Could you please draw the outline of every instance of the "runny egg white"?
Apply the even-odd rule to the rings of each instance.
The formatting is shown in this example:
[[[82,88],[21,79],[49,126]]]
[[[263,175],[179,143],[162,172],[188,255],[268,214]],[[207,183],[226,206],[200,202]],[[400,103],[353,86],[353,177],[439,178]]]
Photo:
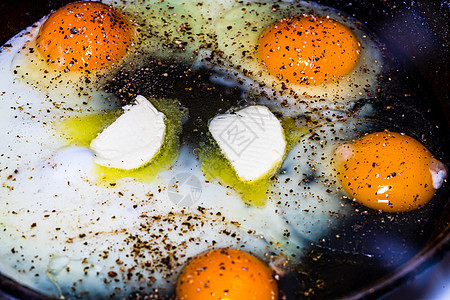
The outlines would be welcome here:
[[[175,0],[161,1],[124,1],[120,4],[115,1],[108,0],[103,2],[114,5],[126,14],[131,21],[139,27],[136,33],[138,38],[134,55],[141,55],[143,53],[160,57],[169,57],[179,61],[183,61],[187,62],[192,61],[200,48],[210,43],[212,39],[211,33],[207,29],[209,16],[208,11],[204,11],[204,6],[208,6],[209,1],[179,1]],[[143,62],[138,60],[134,62],[139,64]]]

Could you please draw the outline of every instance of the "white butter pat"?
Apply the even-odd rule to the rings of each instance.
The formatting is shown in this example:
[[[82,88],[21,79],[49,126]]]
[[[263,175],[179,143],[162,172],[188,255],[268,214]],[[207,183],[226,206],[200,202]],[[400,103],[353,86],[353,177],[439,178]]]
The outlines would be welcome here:
[[[282,162],[286,147],[282,126],[279,121],[267,107],[263,106],[251,106],[240,110],[233,114],[225,114],[214,117],[209,124],[209,130],[225,156],[230,162],[239,177],[245,181],[252,181],[264,175]]]
[[[136,96],[136,105],[128,105],[124,107],[124,113],[105,129],[91,142],[90,146],[95,155],[95,163],[104,166],[123,169],[134,169],[146,164],[157,154],[162,145],[166,128],[165,122],[165,115],[157,110],[144,96]]]

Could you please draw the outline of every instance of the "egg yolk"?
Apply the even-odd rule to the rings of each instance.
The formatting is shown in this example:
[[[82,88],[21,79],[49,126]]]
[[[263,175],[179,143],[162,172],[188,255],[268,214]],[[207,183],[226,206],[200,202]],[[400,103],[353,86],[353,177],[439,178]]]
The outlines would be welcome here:
[[[52,65],[56,69],[64,69],[64,71],[75,70],[92,70],[110,66],[124,56],[132,41],[132,32],[130,24],[125,17],[111,6],[96,2],[76,2],[68,5],[61,8],[49,16],[49,17],[42,26],[36,41],[38,50],[45,58],[48,64]]]
[[[414,210],[426,204],[433,196],[442,183],[446,175],[446,170],[444,165],[433,157],[425,147],[413,138],[399,133],[384,131],[367,135],[348,144],[343,144],[336,149],[335,154],[339,179],[345,191],[358,202],[370,208],[387,212],[401,212]]]
[[[342,24],[326,17],[303,15],[281,20],[273,24],[263,32],[258,41],[257,55],[271,74],[288,83],[315,85],[333,81],[349,73],[355,66],[359,58],[360,47],[357,39],[350,29]]]
[[[176,290],[177,299],[183,300],[192,299],[198,300],[209,299],[226,299],[230,300],[237,299],[255,300],[278,299],[278,292],[277,283],[273,276],[272,272],[265,264],[255,257],[245,252],[235,249],[215,249],[195,257],[183,270],[178,279]]]

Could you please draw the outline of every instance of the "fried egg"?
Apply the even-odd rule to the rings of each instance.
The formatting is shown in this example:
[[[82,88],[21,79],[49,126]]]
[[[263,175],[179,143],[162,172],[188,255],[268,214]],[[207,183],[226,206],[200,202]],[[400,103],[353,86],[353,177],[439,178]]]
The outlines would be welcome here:
[[[11,69],[17,79],[41,91],[55,109],[84,111],[108,109],[116,106],[117,99],[112,95],[98,90],[98,86],[108,79],[117,67],[130,56],[135,40],[135,29],[129,20],[119,11],[111,6],[96,2],[75,2],[61,8],[46,18],[21,33],[26,42],[13,58],[11,65]]]
[[[215,23],[219,58],[213,53],[203,51],[199,64],[208,65],[212,61],[214,66],[216,60],[220,62],[221,67],[215,67],[219,71],[223,71],[228,77],[233,76],[242,81],[244,86],[251,92],[264,95],[278,104],[283,101],[300,112],[307,112],[317,108],[343,108],[350,101],[374,96],[377,88],[377,76],[382,72],[382,55],[380,46],[367,32],[361,23],[342,13],[331,8],[310,2],[260,2],[246,1],[223,13]]]

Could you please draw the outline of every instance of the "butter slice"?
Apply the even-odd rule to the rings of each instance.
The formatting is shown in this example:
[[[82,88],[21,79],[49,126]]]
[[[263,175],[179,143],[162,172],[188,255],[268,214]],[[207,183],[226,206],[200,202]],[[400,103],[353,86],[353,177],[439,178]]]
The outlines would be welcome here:
[[[252,181],[257,179],[266,174],[278,165],[282,163],[286,147],[286,143],[284,136],[283,129],[279,121],[267,107],[257,105],[247,107],[232,114],[224,114],[214,117],[209,124],[209,130],[225,156],[230,162],[239,177],[245,181]]]
[[[145,97],[138,95],[134,105],[128,105],[123,107],[124,113],[105,129],[91,142],[90,146],[95,155],[94,162],[100,165],[108,167],[124,169],[135,169],[148,163],[158,152],[162,145],[166,128],[165,122],[165,115],[157,110]]]

